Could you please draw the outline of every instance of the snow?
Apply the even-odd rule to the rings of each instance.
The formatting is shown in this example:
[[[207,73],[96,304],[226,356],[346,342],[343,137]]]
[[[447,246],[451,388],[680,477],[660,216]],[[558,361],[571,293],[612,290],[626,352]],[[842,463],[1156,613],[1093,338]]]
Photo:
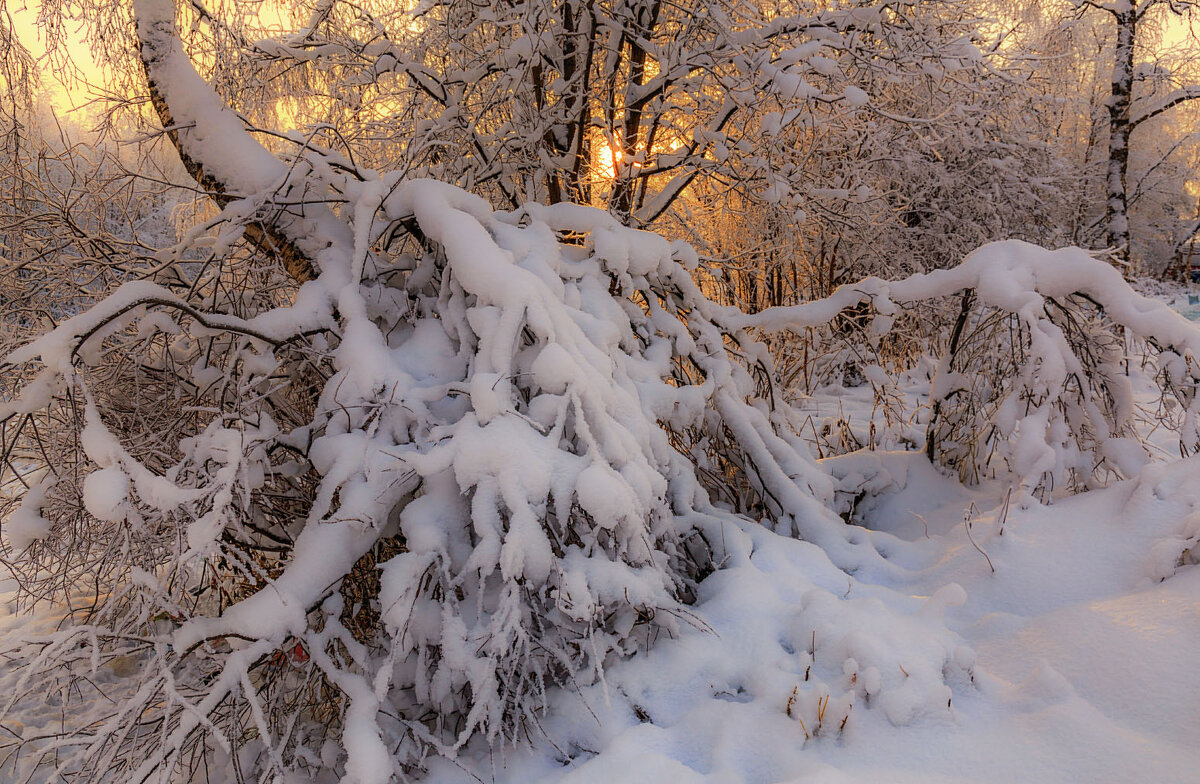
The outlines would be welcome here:
[[[330,209],[321,202],[324,194],[307,192],[318,179],[305,176],[305,166],[288,167],[249,134],[242,119],[228,107],[196,71],[179,40],[175,27],[175,4],[169,0],[135,0],[133,9],[142,46],[142,58],[155,90],[167,100],[176,127],[180,151],[195,161],[203,161],[206,171],[232,193],[259,194],[259,198],[241,205],[250,213],[256,212],[278,197],[290,202],[312,201],[301,209],[279,209],[275,218],[277,226],[304,251],[317,258],[324,270],[349,263],[356,240]]]
[[[1132,437],[1135,395],[1147,385],[1108,354],[1087,368],[1050,306],[1081,293],[1132,335],[1157,342],[1164,377],[1178,388],[1194,387],[1200,329],[1161,302],[1132,292],[1116,270],[1077,249],[1050,251],[1015,241],[984,246],[957,267],[890,282],[870,277],[817,301],[748,315],[710,300],[693,277],[695,251],[623,225],[605,211],[566,204],[495,213],[483,199],[439,182],[375,175],[338,184],[347,208],[291,215],[288,227],[323,221],[320,276],[300,287],[293,304],[245,321],[202,314],[153,284],[135,282],[7,358],[41,371],[0,413],[20,415],[44,408],[66,387],[83,400],[83,527],[110,523],[105,532],[160,526],[177,538],[118,585],[139,629],[159,623],[145,651],[115,654],[84,624],[53,633],[11,617],[0,643],[0,690],[16,696],[0,717],[31,739],[90,720],[28,696],[26,668],[61,650],[106,679],[126,716],[177,714],[131,778],[162,772],[193,731],[219,720],[218,706],[240,698],[255,732],[245,757],[263,774],[285,770],[278,734],[257,699],[258,662],[303,659],[342,696],[340,719],[319,757],[348,784],[382,784],[401,776],[435,782],[765,781],[1187,781],[1194,778],[1200,685],[1192,642],[1200,635],[1200,458],[1158,463]],[[1006,470],[966,487],[917,452],[859,451],[818,461],[802,435],[805,414],[870,421],[881,388],[923,400],[924,416],[883,435],[917,449],[932,406],[969,393],[972,373],[945,357],[927,360],[923,391],[868,364],[860,393],[834,386],[795,406],[782,404],[762,335],[825,326],[849,306],[872,304],[871,336],[888,334],[907,305],[967,292],[1026,331],[1030,358],[989,391],[988,421]],[[131,453],[74,362],[124,327],[238,335],[233,364],[252,377],[276,367],[270,347],[314,331],[330,334],[307,345],[329,369],[310,420],[287,432],[266,412],[215,415],[178,444],[178,462],[165,468]],[[213,566],[241,555],[228,542],[253,531],[267,481],[286,472],[272,455],[292,449],[312,480],[310,506],[284,523],[288,557],[266,568],[246,558],[238,595],[185,606],[167,594],[202,595]],[[379,639],[365,644],[343,626],[340,581],[381,542],[400,539],[403,551],[379,560]],[[8,546],[20,551],[56,533],[41,514],[53,485],[44,479],[3,524]],[[414,222],[423,255],[389,260],[370,250],[387,225]],[[249,190],[281,188],[276,168],[243,138],[236,151]],[[234,116],[209,115],[202,95],[175,97],[201,114],[189,144],[203,145],[206,123],[233,133]],[[246,381],[207,359],[190,365],[194,384]],[[1087,477],[1076,496],[1034,490],[1074,471]],[[170,4],[138,0],[142,24],[166,23]],[[1186,402],[1183,442],[1196,444],[1200,401]],[[1071,394],[1069,381],[1091,370],[1105,387]],[[1102,459],[1125,481],[1090,482]],[[233,754],[224,730],[212,729],[211,748]],[[120,725],[90,721],[100,745]],[[166,44],[164,68],[187,60]],[[390,263],[394,286],[372,276]],[[239,402],[260,399],[252,382]],[[159,308],[188,317],[165,322]]]
[[[701,587],[700,599],[672,638],[606,670],[603,683],[550,692],[550,710],[530,746],[508,747],[498,756],[479,740],[459,750],[454,761],[434,759],[423,781],[447,784],[475,781],[559,783],[678,780],[698,783],[792,781],[1006,784],[1015,781],[1191,782],[1200,759],[1193,740],[1200,729],[1200,674],[1195,666],[1195,641],[1200,638],[1200,570],[1186,553],[1200,538],[1200,458],[1146,465],[1127,481],[1003,515],[1001,484],[967,488],[931,467],[920,453],[877,452],[847,454],[822,463],[840,486],[872,488],[856,531],[901,568],[889,573],[869,569],[850,576],[814,544],[778,534],[748,521],[723,528],[728,559]],[[435,561],[409,552],[388,562],[382,595],[390,623],[419,636],[442,625],[410,593]],[[351,719],[364,729],[350,734],[357,780],[384,783],[394,771],[369,718],[377,699],[359,683],[347,682]],[[576,620],[591,617],[598,576],[576,555],[564,558],[558,605]],[[444,527],[417,522],[455,512],[428,500],[407,508],[409,540],[419,545],[419,529],[444,538]],[[854,418],[869,416],[869,402],[830,387],[810,403]],[[30,736],[57,726],[55,708],[38,704],[4,721]],[[0,618],[7,646],[39,621],[12,615]],[[974,537],[997,567],[994,574],[967,538],[962,511],[975,503]],[[133,676],[115,663],[101,668],[109,679]],[[617,479],[598,473],[597,493]],[[0,683],[11,684],[17,673],[0,668]]]
[[[1115,439],[1109,445],[1132,479],[1045,505],[1003,510],[1003,484],[964,488],[914,453],[857,453],[823,462],[839,487],[867,488],[856,535],[870,541],[897,569],[864,568],[848,576],[822,548],[749,524],[723,531],[730,557],[703,585],[701,600],[677,637],[606,671],[605,685],[557,693],[533,750],[510,750],[498,764],[482,749],[465,748],[454,765],[434,763],[427,781],[582,782],[679,780],[692,782],[829,781],[843,782],[1192,781],[1200,756],[1191,742],[1200,726],[1200,679],[1194,666],[1194,642],[1200,635],[1200,573],[1190,549],[1200,540],[1200,460],[1150,464],[1140,446]],[[1127,299],[1090,260],[1058,254],[1085,266],[1105,301],[1185,345],[1194,334],[1158,302]],[[855,402],[840,389],[820,394],[813,404],[869,419],[869,397]],[[968,539],[964,516],[996,571]],[[1030,448],[1040,453],[1045,443],[1033,438]]]
[[[1029,511],[1010,511],[1001,536],[991,491],[969,491],[925,466],[919,454],[878,454],[894,480],[866,521],[878,540],[916,559],[905,580],[890,585],[861,582],[832,566],[817,547],[752,526],[728,533],[738,554],[706,583],[695,619],[677,637],[607,671],[607,695],[597,688],[557,694],[542,739],[530,750],[509,750],[501,764],[465,752],[453,766],[437,764],[425,781],[570,782],[636,781],[752,782],[773,781],[1006,783],[1016,781],[1190,782],[1200,761],[1194,742],[1200,719],[1194,708],[1200,689],[1194,650],[1200,635],[1200,569],[1185,565],[1162,582],[1144,559],[1163,540],[1175,551],[1196,528],[1194,515],[1179,529],[1179,518],[1200,501],[1200,459],[1148,467],[1136,478]],[[978,529],[998,569],[994,575],[965,538],[960,507],[973,501],[985,508]],[[929,538],[898,520],[909,507],[930,512]],[[905,534],[894,539],[881,532],[888,527]]]
[[[34,484],[25,495],[20,506],[4,521],[3,532],[10,546],[17,550],[23,550],[36,541],[47,537],[51,530],[50,523],[41,516],[41,509],[46,499],[46,483]]]
[[[15,576],[0,587],[0,783],[55,779],[86,763],[111,780],[185,782],[184,757],[215,780],[373,784],[400,781],[586,782],[1191,781],[1198,770],[1200,595],[1200,458],[1162,460],[1168,449],[1200,449],[1200,329],[1160,301],[1134,293],[1115,269],[1077,249],[1047,250],[1016,241],[983,246],[956,267],[893,281],[869,277],[818,301],[751,314],[713,302],[696,278],[697,252],[582,205],[529,205],[504,213],[456,186],[362,169],[292,133],[292,158],[274,156],[196,72],[175,29],[173,0],[132,0],[150,91],[186,166],[218,184],[220,217],[188,236],[220,256],[260,220],[305,257],[293,302],[246,319],[199,311],[200,297],[137,281],[4,358],[19,394],[0,403],[0,421],[57,425],[76,464],[13,468],[0,535]],[[682,88],[710,124],[657,162],[643,217],[667,210],[698,171],[738,153],[762,200],[793,212],[802,199],[895,202],[859,179],[833,176],[816,189],[776,154],[752,155],[740,108],[765,100],[778,105],[757,126],[784,153],[793,127],[821,136],[823,104],[848,119],[875,99],[843,74],[872,87],[923,72],[939,80],[983,56],[965,36],[934,64],[916,48],[894,61],[869,45],[910,24],[908,0],[754,22],[754,12],[690,25],[725,38],[715,60],[694,47],[688,30],[668,47],[649,42],[654,77],[625,91],[623,106]],[[858,391],[832,386],[796,403],[780,384],[769,345],[830,324],[850,306],[871,313],[867,343],[892,335],[912,305],[962,303],[963,322],[996,314],[1023,343],[985,346],[987,358],[1014,358],[983,370],[951,353],[926,359],[905,379],[864,361]],[[169,355],[178,369],[159,377],[201,390],[176,434],[161,440],[112,403],[132,337]],[[433,126],[462,124],[490,65],[437,82],[382,34],[359,52],[368,80],[394,70],[441,102],[440,118],[418,126],[417,151]],[[319,0],[305,34],[259,44],[261,52],[313,62],[336,52],[317,29],[345,21]],[[62,585],[63,606],[18,607],[56,580],[55,559],[97,563],[96,585]],[[527,35],[496,59],[509,84],[527,83],[527,62],[550,43]],[[548,133],[528,133],[517,115],[488,130],[520,153],[566,127],[547,110]],[[1136,406],[1155,399],[1178,420],[1179,439],[1149,431]],[[910,418],[875,431],[882,396],[902,397]],[[1140,341],[1156,374],[1131,368],[1125,345]],[[622,36],[623,20],[591,17],[591,33]],[[979,451],[955,454],[955,433],[983,434]],[[869,422],[872,451],[846,451]],[[513,172],[499,159],[490,177],[503,190]],[[379,615],[353,629],[351,603]],[[565,76],[547,94],[571,95]],[[792,26],[811,40],[795,48]]]
[[[1174,390],[1189,387],[1200,350],[1200,330],[1168,305],[1132,291],[1115,268],[1074,247],[1050,251],[1018,241],[991,243],[971,253],[955,268],[917,274],[893,283],[872,278],[839,288],[826,299],[734,317],[739,326],[800,333],[806,328],[826,324],[845,308],[869,302],[876,312],[870,331],[879,335],[891,330],[897,305],[971,293],[970,303],[1013,315],[1029,334],[1029,361],[1013,366],[1003,379],[1008,386],[984,392],[989,416],[970,425],[976,431],[989,432],[993,426],[1002,437],[988,448],[986,461],[976,465],[976,472],[995,470],[997,462],[1020,481],[1019,504],[1030,506],[1036,491],[1071,483],[1094,472],[1101,463],[1119,472],[1135,471],[1145,460],[1127,438],[1132,395],[1117,352],[1078,353],[1066,331],[1050,311],[1072,296],[1084,297],[1114,324],[1160,348],[1160,361]],[[929,394],[934,405],[957,404],[971,398],[970,378],[951,367],[951,358],[943,357]],[[1187,451],[1199,446],[1200,397],[1181,392],[1186,407],[1182,438]],[[1085,374],[1097,379],[1097,391],[1068,392],[1071,379]],[[1067,438],[1082,431],[1077,423],[1086,421],[1095,439]]]
[[[117,466],[110,466],[93,472],[85,479],[83,503],[88,512],[100,520],[107,522],[118,522],[125,519],[128,509],[128,499],[130,487],[129,477]]]
[[[860,88],[853,85],[847,85],[844,90],[844,98],[850,106],[857,108],[867,105],[870,99],[868,94]]]

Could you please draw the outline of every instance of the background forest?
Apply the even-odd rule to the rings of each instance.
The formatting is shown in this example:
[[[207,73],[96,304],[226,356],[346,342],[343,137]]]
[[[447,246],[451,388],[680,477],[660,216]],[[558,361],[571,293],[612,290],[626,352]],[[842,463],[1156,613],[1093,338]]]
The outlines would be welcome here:
[[[803,4],[757,8],[749,4],[505,4],[483,9],[471,4],[238,4],[207,7],[187,3],[197,35],[187,37],[188,51],[209,80],[253,126],[273,132],[261,141],[285,155],[309,145],[335,150],[363,166],[456,183],[508,210],[530,201],[588,203],[608,209],[625,224],[688,240],[721,273],[729,295],[752,309],[825,296],[838,285],[871,274],[898,274],[949,266],[988,240],[1019,238],[1050,247],[1114,248],[1140,274],[1159,275],[1189,253],[1198,218],[1194,188],[1197,66],[1191,2],[1138,3],[1136,18],[1121,16],[1122,3],[954,2]],[[188,183],[156,133],[126,8],[46,4],[19,8],[8,2],[3,11],[6,244],[37,258],[42,238],[76,196],[47,185],[38,165],[96,184],[73,189],[86,201],[104,188],[106,209],[77,203],[71,219],[128,244],[149,229],[119,203],[178,213],[190,197],[167,183]],[[88,109],[49,117],[57,79],[77,75],[75,57],[93,83],[71,83],[72,100]],[[37,63],[27,48],[36,31],[50,51]],[[90,264],[112,265],[101,253],[72,250]]]

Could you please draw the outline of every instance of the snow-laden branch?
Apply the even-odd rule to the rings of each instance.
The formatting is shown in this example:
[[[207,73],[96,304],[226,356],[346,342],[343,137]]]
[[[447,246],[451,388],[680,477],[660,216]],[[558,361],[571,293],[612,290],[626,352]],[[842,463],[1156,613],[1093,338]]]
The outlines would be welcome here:
[[[959,266],[893,282],[872,278],[839,288],[827,299],[737,317],[737,326],[771,331],[800,330],[830,323],[841,312],[869,302],[876,313],[871,332],[885,335],[904,307],[969,291],[974,301],[964,300],[964,314],[980,324],[987,309],[1013,317],[1022,341],[1005,349],[1018,358],[1006,372],[966,367],[952,351],[942,358],[930,395],[934,411],[929,434],[931,454],[940,433],[967,427],[988,446],[985,452],[955,453],[950,462],[969,461],[974,475],[997,453],[1028,493],[1040,486],[1088,479],[1101,463],[1122,475],[1135,471],[1145,459],[1141,449],[1125,437],[1132,408],[1131,392],[1122,367],[1123,338],[1107,335],[1115,325],[1161,351],[1165,385],[1187,408],[1182,442],[1188,450],[1196,449],[1200,408],[1193,390],[1200,364],[1200,329],[1163,303],[1135,293],[1115,268],[1074,247],[1051,251],[1015,241],[987,245],[968,256]],[[968,406],[975,421],[948,424],[937,420],[952,405]],[[995,345],[981,347],[981,357],[997,357]],[[981,373],[991,376],[977,394],[975,390]]]
[[[1134,107],[1130,121],[1131,125],[1135,127],[1168,111],[1180,105],[1200,98],[1200,85],[1188,85],[1152,102],[1146,101],[1150,105],[1144,105],[1140,103]]]
[[[324,203],[324,192],[311,189],[315,182],[303,174],[302,167],[289,167],[249,135],[245,121],[231,110],[196,70],[183,49],[175,23],[175,0],[135,0],[134,6],[143,63],[153,106],[191,176],[223,207],[240,198],[253,198],[250,211],[254,218],[246,222],[247,239],[278,255],[289,274],[299,283],[313,278],[318,270],[345,264],[350,243],[344,226]],[[289,204],[285,207],[277,206],[276,201]]]
[[[797,330],[826,323],[840,312],[863,302],[872,302],[883,317],[894,315],[896,303],[914,303],[940,297],[947,297],[968,288],[976,291],[981,303],[1033,319],[1039,316],[1047,298],[1061,299],[1080,293],[1097,302],[1112,321],[1127,328],[1140,337],[1200,355],[1200,329],[1164,303],[1142,295],[1131,289],[1118,270],[1078,248],[1048,250],[1018,240],[991,244],[971,253],[958,267],[915,275],[896,282],[872,277],[840,288],[826,299],[794,306],[772,308],[739,318],[739,326],[772,330]]]
[[[147,281],[138,281],[123,285],[96,307],[66,320],[52,332],[19,348],[3,359],[0,367],[38,360],[49,367],[60,368],[71,361],[89,339],[106,328],[119,323],[118,319],[131,311],[158,307],[181,311],[206,329],[221,330],[248,336],[268,345],[278,345],[288,335],[260,330],[250,321],[222,314],[207,314],[164,287]]]

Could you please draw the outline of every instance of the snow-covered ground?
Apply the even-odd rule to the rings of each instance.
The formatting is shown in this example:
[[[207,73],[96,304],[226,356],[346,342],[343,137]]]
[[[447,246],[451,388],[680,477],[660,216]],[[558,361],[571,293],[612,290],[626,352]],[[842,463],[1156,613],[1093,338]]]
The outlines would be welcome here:
[[[875,543],[897,568],[846,576],[815,547],[753,526],[730,534],[743,540],[741,559],[709,579],[692,629],[607,672],[607,686],[559,695],[534,750],[436,765],[431,781],[582,782],[1195,782],[1200,772],[1200,567],[1174,568],[1200,530],[1200,458],[1152,465],[1134,480],[1026,510],[1003,508],[987,491],[970,492],[939,474],[918,454],[878,454],[877,466],[895,480],[864,515]],[[963,523],[974,502],[970,533]]]

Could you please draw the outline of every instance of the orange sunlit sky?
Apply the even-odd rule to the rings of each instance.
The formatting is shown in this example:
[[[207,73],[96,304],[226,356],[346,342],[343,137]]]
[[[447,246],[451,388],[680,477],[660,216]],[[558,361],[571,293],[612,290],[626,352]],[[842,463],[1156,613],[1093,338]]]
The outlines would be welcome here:
[[[8,10],[13,20],[17,35],[21,42],[36,57],[44,57],[45,45],[36,23],[38,8],[38,0],[16,0],[8,3]],[[78,107],[87,101],[89,91],[85,84],[74,84],[72,79],[66,82],[50,68],[41,69],[42,87],[46,92],[45,96],[58,110],[66,110]],[[81,37],[72,29],[70,55],[79,73],[80,79],[95,83],[102,82],[103,73],[93,59],[87,46],[82,42]]]

